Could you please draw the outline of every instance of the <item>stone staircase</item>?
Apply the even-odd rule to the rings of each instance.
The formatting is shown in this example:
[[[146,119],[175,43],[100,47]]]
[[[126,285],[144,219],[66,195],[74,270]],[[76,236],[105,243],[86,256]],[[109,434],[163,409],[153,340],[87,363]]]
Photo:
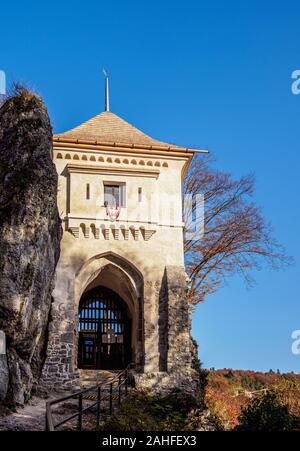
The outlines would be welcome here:
[[[118,373],[122,372],[117,370],[116,371],[102,370],[93,370],[81,369],[79,370],[80,376],[80,383],[81,387],[88,387],[103,384],[109,383],[112,380],[117,377]]]

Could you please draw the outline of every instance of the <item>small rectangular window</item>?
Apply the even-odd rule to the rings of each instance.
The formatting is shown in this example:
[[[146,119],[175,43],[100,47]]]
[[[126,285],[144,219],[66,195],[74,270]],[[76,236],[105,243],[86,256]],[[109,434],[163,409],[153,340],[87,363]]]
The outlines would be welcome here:
[[[140,186],[138,189],[138,201],[141,202],[142,200],[142,189]]]
[[[90,198],[90,184],[87,184],[86,187],[86,199],[89,200]]]
[[[105,183],[104,186],[104,205],[117,206],[125,207],[125,184],[109,184]]]

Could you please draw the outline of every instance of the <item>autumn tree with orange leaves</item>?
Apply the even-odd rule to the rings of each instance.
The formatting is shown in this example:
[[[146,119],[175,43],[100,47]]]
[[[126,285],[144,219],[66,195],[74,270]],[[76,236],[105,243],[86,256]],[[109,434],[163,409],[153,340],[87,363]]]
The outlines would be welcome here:
[[[250,271],[259,268],[264,263],[275,269],[280,269],[290,264],[292,259],[287,256],[282,246],[273,238],[271,226],[265,221],[261,209],[253,202],[253,193],[255,185],[255,180],[253,176],[249,175],[236,180],[228,173],[222,172],[214,169],[212,158],[205,156],[197,156],[193,160],[185,180],[183,190],[186,197],[195,201],[185,202],[185,251],[186,267],[190,280],[190,301],[193,306],[205,300],[208,295],[216,291],[229,275],[237,273],[243,277],[248,285],[254,281]],[[199,194],[204,196],[204,215],[198,213],[197,203],[195,200]]]

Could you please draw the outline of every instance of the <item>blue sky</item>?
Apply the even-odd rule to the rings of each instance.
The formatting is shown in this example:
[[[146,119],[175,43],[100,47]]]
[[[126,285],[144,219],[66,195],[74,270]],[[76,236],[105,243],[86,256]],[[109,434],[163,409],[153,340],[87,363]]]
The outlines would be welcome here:
[[[104,65],[111,74],[111,110],[155,138],[183,145],[209,149],[216,156],[218,168],[231,172],[237,177],[250,172],[256,173],[257,185],[255,200],[263,207],[266,218],[272,222],[275,235],[295,258],[295,266],[276,274],[266,269],[254,274],[258,283],[248,290],[240,279],[234,277],[214,295],[197,307],[193,321],[193,333],[199,342],[201,359],[206,367],[227,367],[262,370],[276,369],[300,372],[300,357],[291,353],[291,332],[300,328],[299,281],[299,239],[300,97],[291,93],[291,72],[300,68],[300,2],[222,1],[102,1],[54,1],[50,2],[5,2],[1,4],[0,53],[0,69],[4,70],[9,83],[13,80],[24,82],[42,95],[48,107],[55,131],[67,129],[103,110],[103,80],[101,69]]]

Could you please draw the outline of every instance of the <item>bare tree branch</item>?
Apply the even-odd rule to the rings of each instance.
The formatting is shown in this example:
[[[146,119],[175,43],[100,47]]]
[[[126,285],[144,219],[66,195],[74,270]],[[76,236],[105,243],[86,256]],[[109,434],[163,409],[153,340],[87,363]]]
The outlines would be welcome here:
[[[271,226],[265,222],[261,209],[253,202],[252,197],[255,185],[255,178],[251,174],[235,181],[230,174],[212,169],[212,160],[206,157],[197,156],[193,161],[184,183],[184,193],[195,196],[199,194],[203,194],[205,204],[204,227],[204,236],[193,235],[193,239],[185,239],[185,254],[187,270],[191,280],[190,300],[193,305],[205,300],[208,294],[215,292],[228,276],[234,273],[240,274],[248,284],[253,282],[251,270],[260,268],[260,264],[264,262],[274,269],[281,269],[292,263],[293,259],[286,254],[282,246],[273,238]],[[190,211],[185,211],[186,231],[190,229],[196,214],[196,204],[191,202]]]

